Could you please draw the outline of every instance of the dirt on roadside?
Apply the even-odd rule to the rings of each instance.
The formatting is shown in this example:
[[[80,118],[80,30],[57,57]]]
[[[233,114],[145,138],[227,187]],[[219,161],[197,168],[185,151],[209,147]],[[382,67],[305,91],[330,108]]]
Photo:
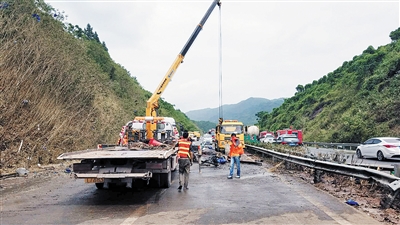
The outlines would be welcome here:
[[[272,170],[277,173],[290,175],[295,178],[311,184],[315,187],[330,194],[345,203],[347,202],[357,209],[381,222],[390,225],[396,225],[400,224],[400,196],[398,195],[392,204],[391,208],[385,209],[381,208],[381,202],[391,191],[390,187],[385,187],[377,182],[362,180],[330,173],[323,172],[321,175],[321,181],[317,183],[314,182],[314,170],[297,165],[287,166],[283,163],[276,163]]]
[[[31,186],[35,186],[37,184],[47,182],[54,178],[59,177],[67,177],[74,178],[71,167],[72,167],[72,162],[66,164],[62,163],[58,164],[52,164],[44,166],[36,166],[29,168],[26,175],[19,175],[14,171],[8,171],[8,173],[2,174],[2,178],[0,178],[0,194],[12,193],[24,191],[25,189],[29,189]]]

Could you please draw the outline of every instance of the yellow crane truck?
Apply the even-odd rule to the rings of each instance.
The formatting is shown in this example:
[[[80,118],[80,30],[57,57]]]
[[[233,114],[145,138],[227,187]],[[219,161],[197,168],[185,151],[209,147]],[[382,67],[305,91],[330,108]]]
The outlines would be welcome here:
[[[100,189],[109,187],[110,184],[121,184],[127,187],[132,187],[136,181],[147,180],[147,184],[152,183],[156,186],[168,188],[171,184],[171,171],[175,170],[176,166],[176,157],[177,149],[174,143],[148,147],[139,142],[132,142],[137,146],[131,147],[130,145],[124,146],[115,146],[103,148],[91,149],[82,151],[68,152],[60,155],[57,159],[70,160],[81,160],[81,163],[73,163],[73,169],[76,178],[84,179],[88,183],[95,183],[96,187]],[[133,121],[143,121],[143,127],[146,132],[142,135],[148,140],[154,140],[158,137],[157,128],[163,121],[168,123],[167,118],[157,116],[157,110],[159,106],[158,101],[161,95],[172,78],[178,67],[183,61],[185,55],[201,30],[209,16],[212,12],[216,5],[220,6],[220,0],[214,0],[204,16],[181,51],[176,58],[159,85],[147,102],[146,116],[136,117]]]

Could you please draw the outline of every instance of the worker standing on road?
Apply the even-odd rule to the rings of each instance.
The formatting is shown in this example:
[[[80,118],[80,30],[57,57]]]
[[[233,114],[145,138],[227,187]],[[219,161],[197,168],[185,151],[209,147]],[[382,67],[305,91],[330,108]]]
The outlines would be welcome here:
[[[188,138],[188,132],[184,132],[183,135],[182,140],[181,138],[178,142],[178,154],[179,174],[179,185],[178,190],[181,191],[182,189],[182,184],[186,190],[187,188],[188,190],[189,175],[190,171],[190,167],[192,164],[193,157],[193,153],[191,151],[191,142]]]
[[[236,164],[237,170],[237,174],[236,178],[240,178],[241,173],[240,168],[240,157],[244,152],[242,144],[241,144],[239,139],[237,138],[235,133],[232,133],[231,136],[231,141],[230,150],[229,154],[231,162],[230,165],[230,172],[227,178],[230,179],[232,179],[234,170],[235,162]]]

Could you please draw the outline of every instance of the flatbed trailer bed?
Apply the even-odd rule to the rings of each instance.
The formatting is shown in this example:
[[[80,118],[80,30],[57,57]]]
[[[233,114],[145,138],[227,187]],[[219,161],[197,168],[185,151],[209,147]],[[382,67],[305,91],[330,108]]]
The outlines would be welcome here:
[[[96,159],[104,159],[111,158],[115,159],[130,158],[138,158],[147,159],[151,158],[158,159],[163,159],[167,158],[173,154],[177,153],[177,148],[173,148],[164,150],[156,149],[158,150],[149,149],[131,150],[126,147],[107,147],[109,148],[95,149],[90,149],[79,151],[69,152],[61,154],[57,159],[68,160],[73,160]]]

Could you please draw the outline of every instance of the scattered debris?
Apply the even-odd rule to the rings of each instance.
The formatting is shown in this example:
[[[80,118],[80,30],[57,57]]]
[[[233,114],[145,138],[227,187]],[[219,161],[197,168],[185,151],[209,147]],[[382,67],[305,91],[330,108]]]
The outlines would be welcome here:
[[[223,164],[224,164],[228,161],[227,160],[225,156],[222,156],[217,159],[218,163]]]
[[[285,161],[281,161],[281,162],[277,164],[271,168],[268,169],[268,172],[275,172],[284,162]]]
[[[27,176],[29,172],[29,171],[24,168],[18,168],[16,171],[16,173],[20,176]]]
[[[21,147],[22,149],[23,141],[22,139],[18,150],[17,153],[20,153]]]
[[[0,179],[5,179],[13,177],[17,177],[18,175],[18,173],[11,173],[9,174],[2,174],[0,175]]]
[[[358,206],[360,205],[355,201],[351,199],[350,199],[345,202],[349,205]]]

